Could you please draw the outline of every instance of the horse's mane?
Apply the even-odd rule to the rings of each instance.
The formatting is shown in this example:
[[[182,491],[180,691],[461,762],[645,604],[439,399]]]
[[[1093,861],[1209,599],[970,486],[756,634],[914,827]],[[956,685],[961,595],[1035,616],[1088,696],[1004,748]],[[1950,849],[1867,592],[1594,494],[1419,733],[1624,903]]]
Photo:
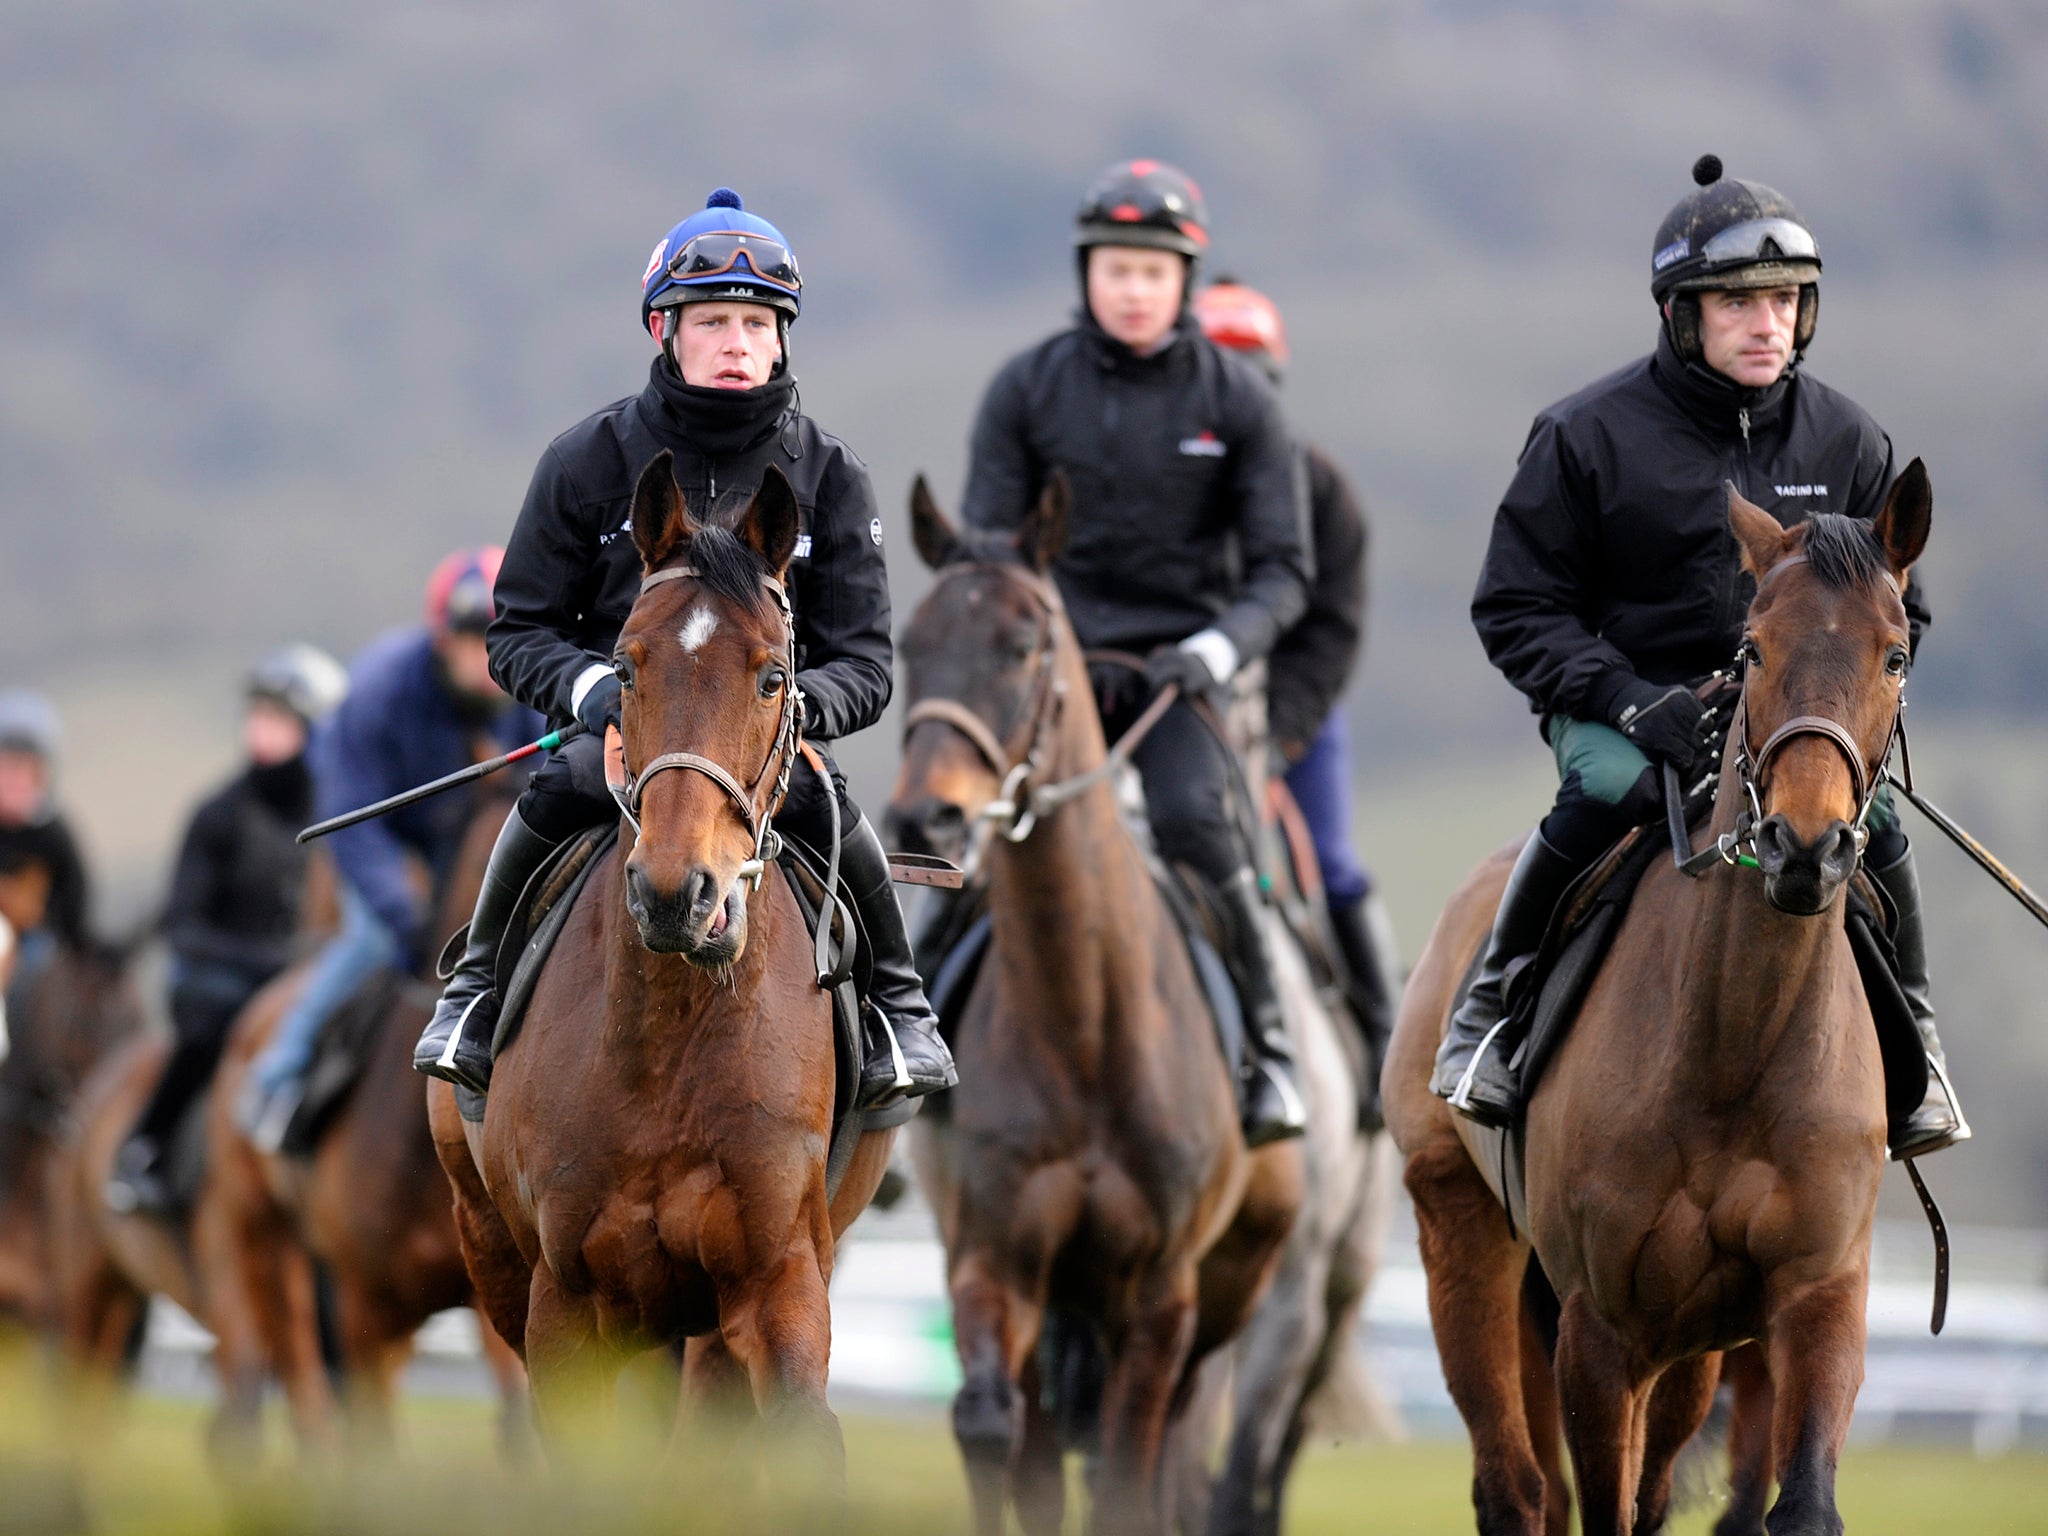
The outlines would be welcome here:
[[[1805,534],[1802,550],[1813,574],[1830,587],[1840,590],[1858,590],[1878,585],[1890,571],[1885,550],[1870,521],[1843,514],[1822,512],[1813,514],[1804,524]]]

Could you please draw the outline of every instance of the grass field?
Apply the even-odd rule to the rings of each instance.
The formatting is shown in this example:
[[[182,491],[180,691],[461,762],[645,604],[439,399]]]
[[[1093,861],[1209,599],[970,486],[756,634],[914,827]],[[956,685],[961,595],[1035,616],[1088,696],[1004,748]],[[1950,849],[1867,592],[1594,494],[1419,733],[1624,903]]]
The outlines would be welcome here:
[[[667,1462],[650,1474],[656,1446],[613,1445],[601,1471],[570,1479],[506,1470],[494,1451],[493,1411],[484,1403],[415,1400],[404,1409],[404,1458],[375,1465],[339,1465],[309,1476],[286,1470],[276,1436],[269,1464],[241,1467],[231,1487],[208,1472],[202,1452],[204,1405],[141,1398],[128,1404],[100,1431],[62,1445],[36,1391],[0,1396],[0,1536],[86,1532],[117,1536],[200,1536],[204,1533],[367,1533],[371,1536],[653,1531],[766,1533],[784,1529],[908,1533],[964,1530],[967,1510],[958,1460],[941,1415],[846,1417],[852,1508],[832,1517],[787,1488],[800,1471],[784,1465],[769,1481],[779,1495],[770,1505],[720,1494],[732,1481],[734,1453]],[[2048,1458],[2016,1456],[1985,1462],[1959,1455],[1889,1447],[1851,1453],[1842,1465],[1841,1502],[1850,1531],[1866,1536],[1943,1531],[1988,1536],[2048,1529]],[[1292,1533],[1453,1533],[1473,1530],[1466,1490],[1470,1463],[1463,1444],[1434,1443],[1314,1450],[1297,1474],[1287,1528]],[[1710,1500],[1674,1523],[1681,1536],[1706,1532],[1719,1506]]]

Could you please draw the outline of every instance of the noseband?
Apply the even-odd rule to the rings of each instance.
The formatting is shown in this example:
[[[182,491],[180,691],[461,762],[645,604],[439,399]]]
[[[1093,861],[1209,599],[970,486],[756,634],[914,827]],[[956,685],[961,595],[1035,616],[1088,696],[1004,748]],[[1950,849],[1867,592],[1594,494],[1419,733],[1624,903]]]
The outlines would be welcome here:
[[[936,697],[920,700],[907,710],[903,730],[905,742],[917,726],[932,720],[947,725],[966,738],[1002,783],[997,799],[981,809],[980,819],[1002,824],[1003,836],[1016,843],[1028,837],[1043,809],[1037,791],[1027,792],[1050,750],[1052,729],[1064,706],[1065,685],[1056,675],[1055,623],[1063,605],[1050,579],[1033,580],[1011,567],[979,563],[954,567],[940,574],[939,581],[976,569],[995,569],[1007,577],[1018,576],[1038,607],[1041,623],[1034,649],[1035,670],[1028,710],[1029,734],[1024,754],[1013,764],[1004,745],[982,716],[958,700]]]
[[[754,842],[754,857],[740,868],[741,878],[750,878],[757,890],[767,863],[780,855],[780,839],[772,827],[772,819],[786,796],[795,760],[802,694],[795,681],[793,611],[784,585],[773,576],[763,575],[760,582],[774,597],[784,624],[784,658],[788,675],[775,739],[752,785],[743,787],[734,775],[719,764],[695,752],[674,752],[657,755],[636,773],[627,766],[628,784],[612,788],[612,793],[637,836],[640,830],[639,814],[648,782],[662,772],[674,770],[701,773],[723,790],[736,809]],[[640,585],[641,596],[661,583],[699,576],[695,567],[685,565],[648,573]],[[757,807],[756,798],[773,769],[776,779],[765,803]]]

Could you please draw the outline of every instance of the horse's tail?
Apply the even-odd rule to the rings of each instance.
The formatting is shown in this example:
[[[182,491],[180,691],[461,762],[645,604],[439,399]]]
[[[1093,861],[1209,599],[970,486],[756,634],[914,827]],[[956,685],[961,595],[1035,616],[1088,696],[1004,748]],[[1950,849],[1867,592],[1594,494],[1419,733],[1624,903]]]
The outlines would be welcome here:
[[[1041,1329],[1037,1357],[1041,1385],[1065,1449],[1094,1456],[1099,1442],[1101,1404],[1106,1378],[1106,1360],[1093,1329],[1082,1319],[1060,1311],[1048,1311]]]

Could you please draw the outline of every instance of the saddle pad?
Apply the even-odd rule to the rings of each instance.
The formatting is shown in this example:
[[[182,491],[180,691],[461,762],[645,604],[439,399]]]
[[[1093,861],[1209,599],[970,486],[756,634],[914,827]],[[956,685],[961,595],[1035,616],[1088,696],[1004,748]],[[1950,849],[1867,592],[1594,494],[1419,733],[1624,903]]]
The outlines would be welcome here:
[[[281,1138],[280,1150],[288,1156],[307,1157],[315,1150],[321,1136],[351,1095],[375,1049],[378,1027],[409,979],[397,970],[385,969],[372,974],[321,1027],[306,1076],[304,1093]]]

